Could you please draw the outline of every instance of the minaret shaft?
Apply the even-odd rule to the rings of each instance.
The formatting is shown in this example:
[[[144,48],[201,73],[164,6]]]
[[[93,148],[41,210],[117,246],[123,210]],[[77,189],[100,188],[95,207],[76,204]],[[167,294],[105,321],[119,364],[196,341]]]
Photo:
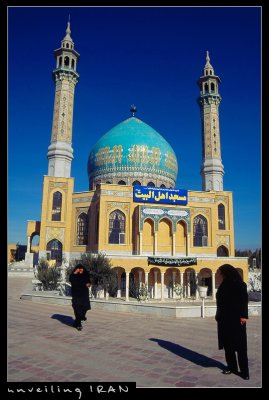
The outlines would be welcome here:
[[[56,62],[56,68],[53,72],[53,77],[55,81],[55,96],[52,127],[51,140],[47,155],[49,161],[48,166],[48,176],[63,177],[69,178],[71,173],[71,162],[73,158],[72,135],[74,97],[75,87],[80,77],[76,71],[76,67],[79,55],[74,49],[74,44],[70,34],[70,21],[68,23],[65,36],[61,43],[61,48],[54,51]]]
[[[202,163],[201,167],[202,185],[202,190],[205,191],[209,190],[222,191],[223,189],[223,181],[224,169],[221,158],[220,132],[219,123],[219,105],[221,101],[221,98],[218,92],[218,85],[220,81],[219,77],[214,74],[214,70],[210,62],[209,55],[207,51],[206,64],[204,70],[204,75],[199,79],[198,84],[200,88],[200,97],[197,99],[200,106],[202,131]]]

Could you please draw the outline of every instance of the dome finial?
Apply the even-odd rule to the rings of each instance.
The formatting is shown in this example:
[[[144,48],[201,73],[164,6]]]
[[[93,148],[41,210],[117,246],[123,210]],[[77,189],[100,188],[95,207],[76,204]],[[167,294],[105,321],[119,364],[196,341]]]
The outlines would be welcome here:
[[[132,104],[130,109],[130,113],[131,111],[133,118],[134,116],[137,111],[137,109],[135,105],[133,104]]]
[[[209,63],[210,63],[209,51],[207,49],[206,54],[206,62]]]

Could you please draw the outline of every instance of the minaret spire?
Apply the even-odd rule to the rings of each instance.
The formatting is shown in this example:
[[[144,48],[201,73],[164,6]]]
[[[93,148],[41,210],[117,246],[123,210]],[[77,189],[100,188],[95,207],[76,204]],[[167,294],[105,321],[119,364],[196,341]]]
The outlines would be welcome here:
[[[206,63],[203,72],[203,76],[197,81],[200,89],[200,97],[197,99],[200,106],[202,126],[202,163],[201,167],[202,185],[202,190],[206,191],[208,190],[223,191],[223,181],[224,169],[221,158],[220,132],[219,123],[219,113],[218,109],[221,101],[221,97],[218,91],[218,86],[220,82],[220,78],[214,74],[214,70],[210,62],[209,51],[206,51]]]
[[[55,98],[51,139],[51,143],[48,149],[47,157],[49,161],[48,170],[48,176],[63,177],[69,178],[71,171],[71,162],[73,158],[72,137],[73,113],[75,87],[79,79],[79,75],[76,71],[77,63],[79,59],[79,55],[74,48],[74,43],[70,35],[70,15],[66,30],[66,34],[64,38],[61,42],[61,47],[55,50],[54,53],[56,60],[56,68],[53,72],[53,78],[55,81]]]
[[[204,69],[204,75],[214,75],[214,70],[211,64],[210,63],[209,51],[206,51],[206,63]]]

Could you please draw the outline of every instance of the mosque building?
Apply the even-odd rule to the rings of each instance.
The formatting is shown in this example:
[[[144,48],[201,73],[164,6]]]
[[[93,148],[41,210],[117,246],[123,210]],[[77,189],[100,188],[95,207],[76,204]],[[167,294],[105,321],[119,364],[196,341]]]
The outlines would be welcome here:
[[[28,245],[25,260],[33,263],[32,238],[39,234],[39,259],[48,257],[59,262],[77,259],[85,252],[103,253],[109,258],[118,275],[118,297],[129,299],[129,287],[132,282],[147,284],[151,298],[164,300],[173,297],[173,283],[183,284],[184,297],[198,297],[198,292],[191,293],[191,280],[195,279],[208,287],[208,295],[215,299],[215,293],[219,283],[216,273],[221,265],[228,263],[237,268],[246,282],[248,278],[248,259],[234,256],[233,192],[223,191],[224,168],[222,164],[219,119],[219,106],[221,99],[219,92],[220,79],[215,73],[207,51],[205,68],[198,82],[200,93],[198,101],[200,107],[202,126],[202,191],[196,191],[175,188],[178,166],[176,154],[166,139],[150,126],[136,117],[136,107],[131,106],[131,116],[112,128],[94,144],[89,154],[88,163],[89,186],[87,191],[74,193],[74,178],[70,176],[73,156],[72,139],[72,126],[75,88],[79,78],[77,66],[80,55],[75,49],[68,22],[65,36],[59,48],[55,50],[56,67],[53,72],[55,84],[55,96],[51,140],[48,150],[48,174],[44,176],[41,221],[29,220],[27,226]]]

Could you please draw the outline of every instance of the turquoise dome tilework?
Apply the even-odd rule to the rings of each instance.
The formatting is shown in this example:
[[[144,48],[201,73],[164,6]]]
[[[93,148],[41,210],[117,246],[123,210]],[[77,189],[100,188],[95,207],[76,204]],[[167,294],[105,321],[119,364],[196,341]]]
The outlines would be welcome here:
[[[121,174],[126,172],[126,176],[131,173],[135,173],[142,177],[145,172],[150,179],[150,174],[156,176],[164,176],[175,182],[176,182],[178,167],[176,156],[172,148],[166,140],[156,131],[152,127],[135,117],[131,117],[118,124],[101,137],[94,146],[90,153],[88,161],[88,174],[90,182],[96,178],[102,181],[102,175],[120,172]]]

